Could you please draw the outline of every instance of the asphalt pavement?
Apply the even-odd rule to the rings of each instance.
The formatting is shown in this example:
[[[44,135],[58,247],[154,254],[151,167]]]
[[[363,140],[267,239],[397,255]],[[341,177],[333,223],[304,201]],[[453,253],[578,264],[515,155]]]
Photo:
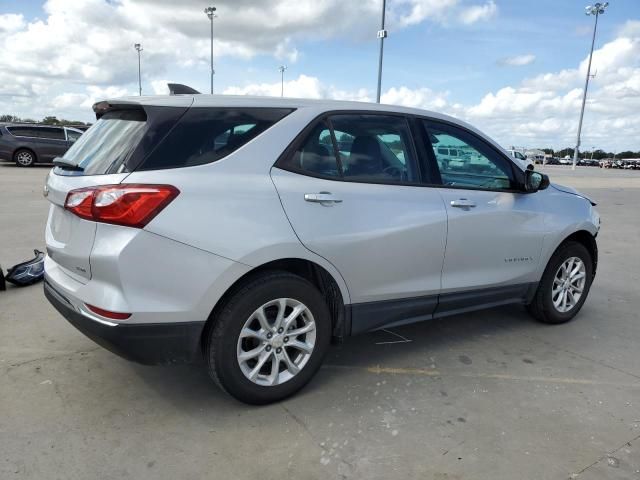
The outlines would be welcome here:
[[[148,367],[132,364],[100,348],[69,325],[43,298],[42,284],[0,292],[0,479],[287,479],[508,479],[640,479],[640,172],[546,166],[553,181],[573,186],[597,200],[603,226],[599,238],[600,260],[597,277],[580,315],[567,325],[551,326],[535,323],[521,307],[504,307],[359,336],[332,348],[319,374],[302,392],[287,401],[264,407],[249,407],[226,396],[212,384],[202,366]],[[22,169],[0,163],[0,264],[5,267],[31,257],[33,248],[44,248],[43,232],[48,207],[41,190],[49,168]]]

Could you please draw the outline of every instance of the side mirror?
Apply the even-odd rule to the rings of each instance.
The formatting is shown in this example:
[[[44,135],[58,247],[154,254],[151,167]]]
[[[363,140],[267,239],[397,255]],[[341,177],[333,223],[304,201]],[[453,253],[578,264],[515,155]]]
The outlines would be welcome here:
[[[524,173],[525,174],[524,189],[527,192],[532,193],[537,191],[546,189],[550,185],[549,177],[546,175],[536,171],[527,169]]]

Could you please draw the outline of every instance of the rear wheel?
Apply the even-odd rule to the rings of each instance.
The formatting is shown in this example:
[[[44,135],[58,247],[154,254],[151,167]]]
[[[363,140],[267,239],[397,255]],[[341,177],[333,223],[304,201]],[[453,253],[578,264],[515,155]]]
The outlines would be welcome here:
[[[231,296],[212,321],[215,322],[205,338],[205,354],[210,375],[227,392],[239,400],[253,404],[265,404],[286,398],[304,386],[318,370],[329,345],[331,329],[331,321],[329,311],[322,295],[310,282],[293,274],[276,272],[263,275],[250,281]]]
[[[528,308],[534,317],[543,323],[557,324],[569,321],[579,312],[587,297],[593,277],[593,262],[590,254],[584,246],[577,242],[567,242],[556,251],[550,260],[544,273],[535,296]]]
[[[14,160],[17,166],[22,167],[28,167],[33,166],[36,161],[35,153],[30,150],[26,149],[18,149],[14,154]]]

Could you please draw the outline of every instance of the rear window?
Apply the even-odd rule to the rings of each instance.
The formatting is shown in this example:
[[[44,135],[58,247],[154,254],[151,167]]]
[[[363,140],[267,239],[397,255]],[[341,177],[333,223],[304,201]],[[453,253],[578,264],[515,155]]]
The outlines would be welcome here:
[[[84,175],[93,175],[126,171],[125,163],[144,135],[146,123],[146,116],[143,110],[120,110],[106,113],[86,132],[78,139],[64,155],[65,159],[82,167]]]
[[[258,108],[232,109],[194,107],[187,111],[168,135],[135,170],[151,170],[193,166],[213,162],[227,156],[247,143],[290,113],[292,109]]]

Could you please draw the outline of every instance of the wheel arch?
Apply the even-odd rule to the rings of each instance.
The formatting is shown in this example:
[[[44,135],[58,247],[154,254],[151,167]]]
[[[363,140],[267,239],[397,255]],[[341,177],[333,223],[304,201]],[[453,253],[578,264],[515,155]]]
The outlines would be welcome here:
[[[314,285],[324,296],[331,313],[332,327],[332,340],[336,343],[341,342],[344,337],[350,334],[350,319],[347,314],[348,310],[344,305],[350,301],[343,293],[345,286],[339,283],[342,279],[338,280],[324,267],[319,264],[308,259],[300,258],[283,258],[264,263],[251,269],[233,282],[215,304],[208,318],[202,333],[201,344],[202,346],[216,320],[217,314],[229,298],[233,295],[246,283],[268,272],[288,272],[306,279]]]
[[[595,276],[597,268],[598,260],[598,250],[597,243],[593,234],[586,230],[579,230],[567,236],[560,244],[556,249],[556,250],[568,242],[574,241],[583,245],[589,252],[591,256],[593,263],[593,276]]]

